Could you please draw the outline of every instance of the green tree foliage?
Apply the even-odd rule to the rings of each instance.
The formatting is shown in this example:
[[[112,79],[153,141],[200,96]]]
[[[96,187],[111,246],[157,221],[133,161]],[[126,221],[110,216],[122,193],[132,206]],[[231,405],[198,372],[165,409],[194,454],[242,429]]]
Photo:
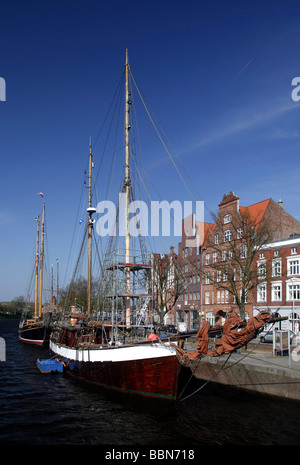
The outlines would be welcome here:
[[[77,279],[72,281],[66,288],[61,290],[60,292],[59,307],[68,310],[73,306],[80,308],[84,311],[88,310],[87,309],[87,279],[80,277]],[[91,306],[92,310],[96,310],[98,306],[97,304],[97,300],[96,284],[92,281],[92,299]]]

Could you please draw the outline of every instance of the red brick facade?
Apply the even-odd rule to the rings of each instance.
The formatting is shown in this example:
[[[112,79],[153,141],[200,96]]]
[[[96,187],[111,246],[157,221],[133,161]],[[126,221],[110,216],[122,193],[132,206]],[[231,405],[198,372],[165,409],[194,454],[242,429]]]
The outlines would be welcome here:
[[[242,228],[247,224],[251,224],[256,235],[265,234],[265,227],[269,230],[268,245],[255,256],[252,268],[259,267],[256,284],[249,295],[245,296],[245,306],[246,318],[251,316],[260,309],[268,308],[281,314],[288,314],[293,329],[299,318],[300,308],[300,236],[300,223],[283,209],[282,204],[277,204],[271,198],[246,207],[239,206],[239,198],[232,193],[223,196],[219,206],[219,212],[215,223],[205,223],[204,228],[205,238],[201,247],[186,247],[187,239],[192,237],[196,230],[189,232],[187,236],[182,226],[182,240],[178,246],[178,262],[181,266],[182,278],[185,282],[185,289],[175,306],[177,313],[177,321],[184,321],[188,330],[197,329],[203,318],[207,320],[213,325],[217,323],[219,310],[238,309],[236,299],[231,293],[226,290],[226,278],[223,267],[225,261],[233,257],[233,247],[238,247],[239,241],[239,234],[244,234]],[[237,286],[241,279],[242,270],[237,270],[236,278]],[[220,262],[220,270],[217,269]]]

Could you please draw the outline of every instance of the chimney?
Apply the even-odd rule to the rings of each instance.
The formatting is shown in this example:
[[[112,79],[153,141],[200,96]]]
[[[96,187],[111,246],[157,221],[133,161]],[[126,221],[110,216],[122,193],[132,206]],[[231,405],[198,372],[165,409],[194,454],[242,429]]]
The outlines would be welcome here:
[[[283,202],[284,201],[280,200],[279,199],[278,204],[282,209],[283,207]]]

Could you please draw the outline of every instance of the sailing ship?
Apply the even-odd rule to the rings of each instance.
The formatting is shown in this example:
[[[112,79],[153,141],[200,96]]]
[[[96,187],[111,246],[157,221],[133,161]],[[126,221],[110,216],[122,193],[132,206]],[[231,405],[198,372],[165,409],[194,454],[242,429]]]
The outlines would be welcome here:
[[[40,216],[36,218],[37,223],[36,246],[35,271],[35,288],[34,311],[34,316],[31,318],[27,318],[27,310],[25,310],[21,317],[18,331],[20,341],[37,345],[45,345],[49,344],[49,340],[51,329],[51,312],[42,313],[43,278],[44,260],[44,242],[45,220],[45,204],[43,204],[42,215],[41,247],[39,252],[40,221]]]
[[[92,151],[91,142],[89,153],[87,227],[88,252],[87,313],[83,315],[74,309],[64,319],[54,325],[50,339],[50,348],[56,358],[63,363],[65,372],[75,378],[108,389],[124,393],[163,399],[176,399],[178,379],[180,367],[176,352],[176,340],[160,339],[153,331],[153,323],[150,310],[151,293],[149,292],[152,267],[151,255],[146,253],[142,245],[138,251],[133,249],[131,243],[129,219],[129,205],[133,195],[131,184],[129,132],[130,93],[128,82],[129,71],[128,54],[126,49],[125,76],[125,141],[124,145],[125,153],[124,174],[122,192],[125,198],[122,212],[125,223],[125,248],[112,251],[106,254],[103,264],[103,272],[101,281],[103,308],[100,316],[96,319],[91,315],[92,281],[92,240],[94,224],[93,214],[97,211],[92,205]]]
[[[140,255],[131,247],[130,226],[130,201],[133,197],[131,180],[129,132],[130,93],[128,84],[129,66],[127,49],[126,51],[125,74],[125,139],[124,143],[125,157],[122,193],[126,200],[120,204],[118,213],[125,222],[125,251],[109,248],[102,265],[101,288],[102,309],[96,316],[92,315],[92,241],[96,210],[92,205],[92,148],[90,143],[89,157],[87,225],[86,225],[88,245],[87,314],[73,306],[68,314],[53,325],[49,343],[53,356],[50,361],[38,360],[37,364],[42,372],[55,371],[63,371],[74,378],[104,388],[124,393],[156,398],[174,400],[178,397],[178,386],[179,376],[182,366],[194,369],[204,357],[221,357],[242,347],[255,338],[263,326],[279,320],[271,313],[266,311],[252,318],[246,323],[234,312],[228,315],[223,326],[217,329],[221,336],[212,338],[216,332],[216,328],[212,328],[206,320],[198,331],[161,338],[155,334],[150,306],[151,298],[151,279],[153,279],[153,264],[150,256],[146,253],[140,236]],[[182,342],[191,335],[196,336],[197,345],[195,350],[190,352],[184,350]],[[110,245],[114,242],[111,235]]]

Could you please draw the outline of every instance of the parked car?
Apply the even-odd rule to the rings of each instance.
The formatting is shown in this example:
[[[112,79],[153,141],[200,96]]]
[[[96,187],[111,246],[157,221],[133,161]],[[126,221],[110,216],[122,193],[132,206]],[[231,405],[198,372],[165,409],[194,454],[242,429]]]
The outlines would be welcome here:
[[[273,343],[273,330],[269,330],[271,331],[264,331],[261,333],[260,334],[260,342],[264,343],[269,342]],[[296,336],[294,332],[292,331],[290,331],[290,344],[292,345],[293,340],[295,337]]]

